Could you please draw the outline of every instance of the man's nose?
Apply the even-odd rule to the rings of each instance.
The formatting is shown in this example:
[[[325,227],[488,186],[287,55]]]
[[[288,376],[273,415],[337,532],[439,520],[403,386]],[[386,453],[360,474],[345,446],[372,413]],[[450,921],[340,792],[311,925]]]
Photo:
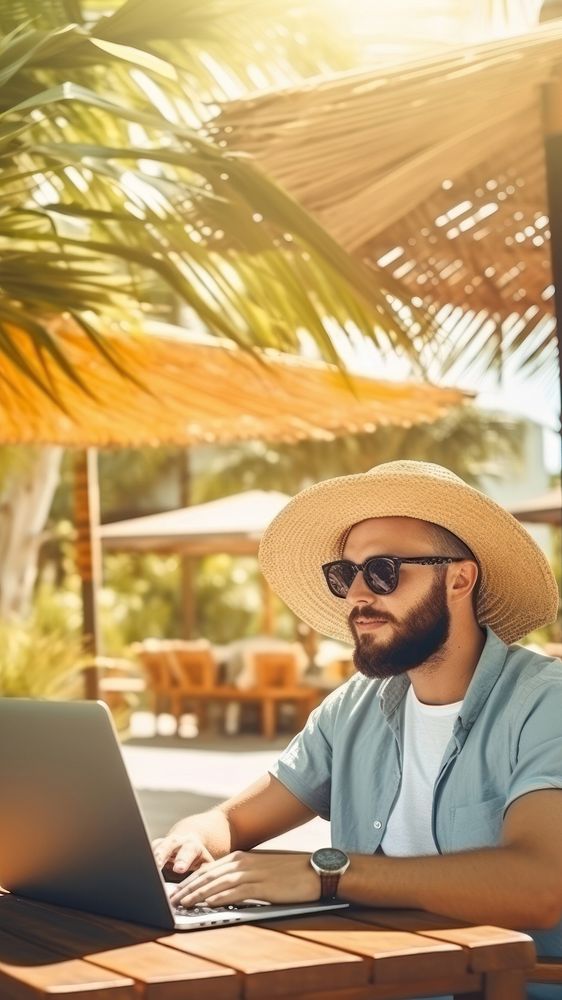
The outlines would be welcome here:
[[[349,589],[345,599],[354,605],[361,603],[372,603],[375,595],[366,584],[363,573],[360,569],[356,575]]]

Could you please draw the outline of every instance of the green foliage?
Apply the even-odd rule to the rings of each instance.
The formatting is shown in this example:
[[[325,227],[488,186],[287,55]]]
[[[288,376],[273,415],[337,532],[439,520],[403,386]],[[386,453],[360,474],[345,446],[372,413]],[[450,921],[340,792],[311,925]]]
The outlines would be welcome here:
[[[126,647],[140,638],[148,636],[173,638],[180,636],[180,582],[179,559],[176,555],[166,556],[113,553],[107,555],[104,562],[104,582],[99,599],[100,620],[104,652],[110,655],[117,655],[126,651]]]
[[[0,447],[0,495],[4,494],[13,482],[24,476],[29,467],[32,465],[36,454],[36,449],[28,446],[11,446],[5,445]]]
[[[442,464],[477,488],[482,475],[494,476],[503,473],[502,462],[507,462],[515,469],[519,468],[523,438],[521,421],[504,415],[482,412],[470,406],[454,408],[440,420],[407,428],[391,426],[378,428],[374,433],[340,437],[330,441],[303,441],[293,445],[274,445],[258,442],[196,452],[193,463],[199,473],[194,483],[193,502],[198,503],[247,489],[270,489],[293,494],[315,482],[337,476],[356,474],[367,470],[375,465],[398,459],[412,459]]]
[[[98,608],[103,652],[108,655],[125,654],[130,644],[145,636],[172,637],[180,635],[180,587],[179,558],[174,555],[163,557],[155,555],[115,553],[107,555],[104,561],[104,582],[98,597]],[[34,596],[34,616],[45,632],[53,631],[57,633],[65,629],[71,634],[79,635],[82,619],[82,604],[80,592],[80,579],[76,569],[72,526],[63,522],[59,527],[57,541],[53,540],[43,555],[40,577]]]
[[[145,511],[151,511],[159,507],[158,492],[162,493],[162,484],[169,489],[170,482],[178,484],[177,495],[171,497],[171,504],[181,506],[180,486],[181,462],[185,463],[186,450],[181,448],[163,447],[164,448],[123,449],[99,452],[99,465],[100,506],[102,519],[106,519],[105,514],[111,512],[111,518],[115,520],[121,510],[138,510],[139,514]]]
[[[0,697],[60,698],[83,697],[81,670],[85,663],[79,635],[71,630],[66,623],[63,627],[58,623],[47,621],[43,608],[24,621],[0,621]]]
[[[251,559],[236,559],[225,554],[218,554],[200,560],[196,576],[196,584],[198,615],[197,630],[199,635],[209,638],[218,643],[226,643],[237,637],[259,631],[259,622],[261,606],[256,561]]]
[[[182,636],[180,561],[178,556],[113,553],[106,555],[104,561],[104,583],[99,596],[100,625],[104,654],[117,656],[125,654],[132,643],[146,637],[178,638]],[[216,555],[197,561],[195,581],[197,608],[197,634],[218,643],[226,643],[242,635],[258,633],[260,629],[262,605],[257,564],[255,559]],[[81,619],[80,581],[74,567],[72,547],[65,542],[64,571],[58,586],[53,581],[52,564],[46,563],[34,600],[34,616],[44,632],[58,634],[65,628],[78,635]],[[278,602],[280,630],[292,638],[294,628],[292,615]]]
[[[161,510],[163,506],[174,507],[181,505],[181,466],[186,464],[189,454],[185,449],[174,447],[150,447],[139,449],[120,448],[98,452],[100,512],[102,522]],[[72,522],[73,516],[74,452],[66,450],[61,465],[60,480],[52,503],[49,520],[53,526],[61,521]],[[0,485],[2,474],[2,457],[4,449],[0,448]]]
[[[209,556],[199,561],[196,576],[197,610],[197,634],[219,644],[227,643],[244,636],[258,634],[262,631],[261,627],[263,604],[257,560],[246,557],[235,557],[224,554]],[[276,633],[294,640],[294,617],[282,603],[276,599]]]

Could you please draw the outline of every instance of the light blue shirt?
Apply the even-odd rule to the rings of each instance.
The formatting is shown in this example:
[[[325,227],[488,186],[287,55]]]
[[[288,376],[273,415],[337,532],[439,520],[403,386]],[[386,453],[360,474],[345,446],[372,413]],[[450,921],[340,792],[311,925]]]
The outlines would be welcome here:
[[[460,710],[433,789],[432,830],[438,852],[445,854],[500,844],[504,813],[514,800],[530,791],[548,788],[562,789],[562,663],[557,659],[545,657],[517,645],[507,646],[487,627],[485,645]],[[410,683],[406,674],[383,680],[370,680],[359,673],[329,695],[311,715],[304,730],[293,739],[270,772],[304,803],[331,824],[332,844],[348,852],[374,853],[380,845],[402,777],[402,701]],[[562,922],[551,930],[531,930],[539,955],[562,956]],[[562,987],[530,987],[528,997],[562,999]]]

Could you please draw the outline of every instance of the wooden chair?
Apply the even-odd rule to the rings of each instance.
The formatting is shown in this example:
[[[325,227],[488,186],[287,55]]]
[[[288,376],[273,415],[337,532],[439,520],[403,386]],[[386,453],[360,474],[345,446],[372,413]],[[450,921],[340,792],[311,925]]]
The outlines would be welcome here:
[[[217,665],[210,644],[199,642],[192,643],[178,641],[169,643],[169,667],[171,674],[170,696],[172,713],[178,718],[189,704],[197,716],[199,732],[207,725],[207,708],[211,702],[230,703],[257,703],[260,709],[262,734],[270,740],[275,735],[276,727],[277,706],[282,703],[293,703],[297,708],[299,724],[305,721],[318,699],[318,690],[298,683],[298,664],[294,652],[252,652],[252,663],[254,682],[251,686],[241,687],[231,684],[218,684],[217,679]]]
[[[294,705],[297,711],[297,725],[300,729],[305,723],[308,716],[322,695],[316,688],[299,683],[297,662],[293,653],[280,651],[261,652],[256,651],[251,655],[255,674],[255,685],[240,691],[238,697],[243,701],[254,701],[259,704],[261,715],[261,732],[265,738],[272,739],[276,733],[277,723],[277,711],[280,704],[289,703]]]
[[[210,701],[220,698],[217,688],[217,665],[210,645],[177,641],[172,644],[169,654],[169,664],[172,682],[171,693],[171,710],[178,721],[188,705],[197,717],[198,730],[202,731],[207,725],[207,708]]]
[[[331,660],[323,669],[323,676],[326,681],[331,683],[333,687],[338,686],[346,681],[355,674],[356,670],[354,663],[352,659],[348,658],[344,659]]]
[[[153,712],[158,715],[163,708],[173,713],[178,723],[182,713],[189,707],[197,717],[199,731],[205,727],[207,719],[207,706],[210,701],[218,697],[216,689],[217,668],[210,644],[203,640],[190,641],[176,640],[147,640],[132,647],[145,672],[148,682],[147,687],[152,700]]]
[[[151,708],[156,717],[162,710],[171,710],[171,705],[173,681],[170,668],[169,657],[165,644],[158,644],[153,640],[145,643],[141,642],[133,644],[132,651],[137,659],[146,678],[146,689],[151,702]]]
[[[206,727],[207,721],[207,708],[211,702],[257,703],[260,709],[262,735],[271,740],[276,733],[277,709],[280,704],[291,703],[297,708],[297,725],[303,725],[310,712],[324,695],[319,689],[298,683],[298,663],[293,651],[252,652],[253,683],[246,687],[217,683],[217,666],[210,644],[203,641],[192,642],[176,640],[154,640],[137,644],[134,650],[147,676],[147,690],[152,698],[155,715],[160,711],[163,703],[178,720],[189,704],[197,716],[199,732]]]

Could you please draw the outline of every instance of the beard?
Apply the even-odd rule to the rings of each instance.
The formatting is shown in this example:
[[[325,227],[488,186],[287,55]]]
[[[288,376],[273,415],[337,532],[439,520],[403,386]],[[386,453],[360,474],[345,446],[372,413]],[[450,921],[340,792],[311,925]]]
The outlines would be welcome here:
[[[399,675],[422,665],[440,651],[448,639],[450,627],[450,614],[447,603],[445,575],[439,574],[427,594],[408,614],[401,622],[368,608],[354,609],[349,617],[349,624],[356,643],[353,658],[356,669],[365,676],[371,678],[385,678]],[[395,626],[394,635],[385,644],[368,634],[360,635],[354,624],[354,617],[379,619],[383,617]]]

